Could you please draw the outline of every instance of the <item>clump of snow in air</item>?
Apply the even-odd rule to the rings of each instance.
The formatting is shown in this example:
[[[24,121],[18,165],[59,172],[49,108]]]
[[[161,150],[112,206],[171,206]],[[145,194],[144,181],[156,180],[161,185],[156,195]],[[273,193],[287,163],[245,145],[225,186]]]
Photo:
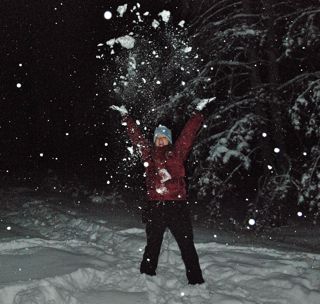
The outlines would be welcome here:
[[[119,43],[123,48],[130,49],[134,48],[135,42],[135,38],[129,35],[125,35],[117,38],[113,38],[109,40],[108,40],[106,44],[112,48],[113,47],[115,43]]]
[[[131,155],[133,155],[134,151],[133,147],[127,147],[127,148]]]
[[[178,25],[181,27],[184,27],[185,23],[185,21],[183,20],[181,20]]]
[[[267,133],[263,132],[262,135],[262,137],[267,137]]]
[[[111,11],[105,11],[104,13],[104,17],[106,20],[110,20],[112,18],[112,14]]]
[[[145,162],[143,163],[144,167],[148,167],[149,165],[149,163],[147,162]]]
[[[112,47],[113,47],[116,42],[116,38],[113,38],[109,40],[105,43],[109,46]]]
[[[272,170],[273,167],[270,165],[267,166],[269,170]]]
[[[21,88],[22,86],[22,84],[20,83],[18,83],[16,84],[17,88]]]
[[[248,223],[250,223],[248,224],[252,226],[255,225],[255,223],[256,223],[254,219],[249,219]]]
[[[106,146],[107,148],[108,144],[107,142],[103,144],[105,145],[103,146]]]
[[[21,63],[19,63],[19,67],[22,67],[23,64]]]
[[[44,156],[44,153],[40,153],[39,156],[42,157]]]
[[[127,4],[123,4],[125,5],[118,6],[117,11],[119,13],[120,17],[124,17],[123,16],[127,10],[128,6]]]
[[[158,28],[160,24],[157,20],[153,20],[152,25],[155,29]]]
[[[166,10],[164,10],[158,14],[162,19],[166,24],[169,20],[171,15],[171,12]]]
[[[192,47],[187,47],[182,50],[186,53],[188,53],[192,51]]]
[[[300,217],[304,216],[303,215],[303,213],[299,211],[298,213],[297,211],[297,215]]]
[[[11,229],[11,226],[7,226],[7,228],[5,228],[9,231],[11,231],[12,227]]]
[[[274,152],[277,153],[281,152],[280,151],[280,149],[278,148],[274,148]]]
[[[303,152],[303,155],[306,156],[307,154],[307,152]]]

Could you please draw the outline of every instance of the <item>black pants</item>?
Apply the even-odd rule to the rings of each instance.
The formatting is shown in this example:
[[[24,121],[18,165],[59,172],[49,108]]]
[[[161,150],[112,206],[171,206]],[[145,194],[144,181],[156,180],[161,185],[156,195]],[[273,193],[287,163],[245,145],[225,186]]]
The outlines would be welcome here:
[[[155,275],[162,242],[164,233],[167,227],[169,229],[176,240],[181,252],[182,259],[185,265],[187,278],[188,278],[189,284],[200,284],[204,282],[199,263],[199,259],[194,245],[193,236],[193,230],[188,207],[185,201],[150,201],[145,209],[143,213],[143,220],[146,224],[147,243],[140,268],[140,272],[150,275]]]

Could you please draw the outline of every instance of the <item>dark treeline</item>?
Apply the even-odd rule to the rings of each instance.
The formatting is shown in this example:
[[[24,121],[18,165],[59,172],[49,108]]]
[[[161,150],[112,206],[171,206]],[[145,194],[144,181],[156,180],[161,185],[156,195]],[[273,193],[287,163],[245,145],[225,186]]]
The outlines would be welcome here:
[[[193,40],[205,60],[201,68],[200,75],[192,84],[192,90],[198,91],[201,96],[217,96],[217,103],[211,108],[207,130],[201,135],[201,139],[194,153],[199,161],[192,180],[192,187],[199,190],[201,195],[210,197],[213,205],[231,192],[237,193],[240,200],[247,198],[248,204],[248,216],[255,218],[258,225],[281,224],[289,214],[299,209],[307,213],[311,212],[316,219],[319,214],[319,181],[320,89],[320,59],[317,53],[320,46],[320,1],[258,1],[242,0],[244,1],[202,1],[193,20],[190,30]],[[211,78],[209,82],[204,81],[206,77]]]

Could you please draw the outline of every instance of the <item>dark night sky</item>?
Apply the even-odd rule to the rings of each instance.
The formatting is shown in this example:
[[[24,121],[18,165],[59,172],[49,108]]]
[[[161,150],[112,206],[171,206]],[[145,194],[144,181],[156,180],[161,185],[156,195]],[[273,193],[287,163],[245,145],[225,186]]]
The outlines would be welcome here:
[[[39,160],[44,167],[54,162],[62,165],[75,158],[80,162],[90,158],[90,147],[99,145],[103,147],[104,140],[113,133],[109,130],[100,129],[100,136],[95,133],[95,118],[92,114],[99,96],[98,78],[104,63],[96,59],[97,51],[97,44],[128,31],[130,27],[130,20],[123,18],[119,24],[119,18],[104,19],[103,15],[106,10],[110,10],[116,15],[115,11],[118,6],[126,3],[134,5],[137,1],[88,1],[80,0],[56,1],[52,0],[32,1],[14,0],[16,1],[1,1],[1,30],[2,34],[1,53],[1,98],[0,102],[1,174],[9,169],[38,164]],[[182,11],[176,1],[163,1],[155,3],[148,1],[140,1],[141,8],[155,13],[165,8],[178,13]]]

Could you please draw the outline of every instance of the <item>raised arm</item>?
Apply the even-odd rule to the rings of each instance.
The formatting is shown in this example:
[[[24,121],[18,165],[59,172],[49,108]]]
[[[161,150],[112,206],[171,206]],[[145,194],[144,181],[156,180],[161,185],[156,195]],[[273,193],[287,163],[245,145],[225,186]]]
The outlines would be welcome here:
[[[122,124],[126,126],[126,129],[129,137],[133,145],[137,146],[143,160],[146,161],[150,156],[150,150],[151,152],[150,144],[146,138],[145,138],[136,122],[129,115],[125,115],[122,119]]]
[[[122,124],[126,126],[126,129],[129,137],[133,145],[137,146],[138,149],[143,160],[146,161],[150,156],[151,149],[150,146],[149,142],[146,140],[137,124],[136,123],[129,115],[127,110],[124,105],[120,106],[113,105],[109,107],[111,108],[111,109],[119,112],[122,118]]]
[[[202,99],[198,99],[194,100],[193,104],[195,105],[195,111],[193,115],[186,124],[176,142],[175,147],[176,152],[178,153],[183,160],[186,160],[187,156],[191,149],[194,141],[197,135],[199,129],[204,119],[204,115],[201,113],[207,106],[209,104],[217,98],[215,96],[210,98]]]
[[[198,112],[197,112],[190,118],[184,127],[180,135],[176,141],[175,146],[175,150],[183,160],[186,160],[187,156],[191,149],[194,141],[197,135],[199,129],[204,119],[204,115],[202,113]]]

